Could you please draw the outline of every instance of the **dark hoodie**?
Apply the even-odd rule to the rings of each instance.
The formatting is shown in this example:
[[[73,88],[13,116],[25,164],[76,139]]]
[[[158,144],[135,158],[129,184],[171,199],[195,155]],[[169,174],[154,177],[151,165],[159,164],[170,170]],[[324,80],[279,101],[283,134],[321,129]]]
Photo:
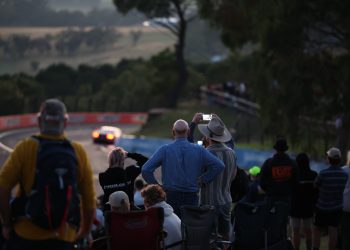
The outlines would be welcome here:
[[[261,188],[265,191],[267,196],[277,199],[285,200],[289,200],[292,194],[292,192],[298,181],[298,171],[295,163],[286,153],[282,152],[277,152],[273,157],[266,160],[263,165],[261,169],[261,175],[260,184]]]

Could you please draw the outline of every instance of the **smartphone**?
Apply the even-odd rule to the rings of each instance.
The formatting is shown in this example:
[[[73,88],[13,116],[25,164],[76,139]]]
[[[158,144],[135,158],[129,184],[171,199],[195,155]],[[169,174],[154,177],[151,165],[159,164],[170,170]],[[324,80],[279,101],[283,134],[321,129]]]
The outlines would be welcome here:
[[[212,115],[210,114],[203,114],[202,117],[203,120],[206,121],[210,121],[212,119]]]
[[[203,145],[203,141],[197,141],[197,144],[201,146]]]

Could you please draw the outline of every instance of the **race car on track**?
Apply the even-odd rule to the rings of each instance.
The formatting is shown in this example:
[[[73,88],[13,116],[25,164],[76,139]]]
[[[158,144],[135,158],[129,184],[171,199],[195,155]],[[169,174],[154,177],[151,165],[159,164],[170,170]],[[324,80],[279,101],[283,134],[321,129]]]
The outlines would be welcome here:
[[[93,142],[98,143],[103,143],[114,144],[117,139],[122,135],[122,132],[120,128],[109,126],[101,126],[100,128],[96,129],[92,132],[92,138]]]

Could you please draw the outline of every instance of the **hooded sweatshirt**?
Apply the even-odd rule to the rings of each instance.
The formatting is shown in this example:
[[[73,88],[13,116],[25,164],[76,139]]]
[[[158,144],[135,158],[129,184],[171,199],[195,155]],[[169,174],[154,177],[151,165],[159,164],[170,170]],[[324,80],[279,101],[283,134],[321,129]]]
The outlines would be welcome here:
[[[165,246],[167,246],[176,242],[178,242],[182,240],[181,231],[181,221],[177,215],[174,212],[172,207],[164,201],[163,201],[149,207],[162,207],[164,210],[164,222],[163,227],[166,232],[167,232],[167,236],[165,238]],[[181,244],[180,244],[170,248],[166,248],[169,250],[181,250]]]

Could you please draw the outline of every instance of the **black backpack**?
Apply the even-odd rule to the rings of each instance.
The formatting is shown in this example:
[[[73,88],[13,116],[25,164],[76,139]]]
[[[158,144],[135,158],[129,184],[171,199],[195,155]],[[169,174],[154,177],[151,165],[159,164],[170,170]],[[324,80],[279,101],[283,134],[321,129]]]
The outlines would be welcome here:
[[[30,193],[27,197],[25,208],[25,215],[34,223],[42,228],[53,229],[63,228],[66,222],[78,226],[80,219],[80,198],[77,186],[77,169],[78,163],[76,155],[71,143],[67,140],[50,140],[37,137],[32,137],[39,142],[37,161],[34,184]]]
[[[248,176],[242,168],[239,168],[237,165],[237,172],[235,177],[233,181],[231,182],[230,191],[232,199],[232,202],[237,202],[243,198],[248,192],[249,186],[249,178]]]

